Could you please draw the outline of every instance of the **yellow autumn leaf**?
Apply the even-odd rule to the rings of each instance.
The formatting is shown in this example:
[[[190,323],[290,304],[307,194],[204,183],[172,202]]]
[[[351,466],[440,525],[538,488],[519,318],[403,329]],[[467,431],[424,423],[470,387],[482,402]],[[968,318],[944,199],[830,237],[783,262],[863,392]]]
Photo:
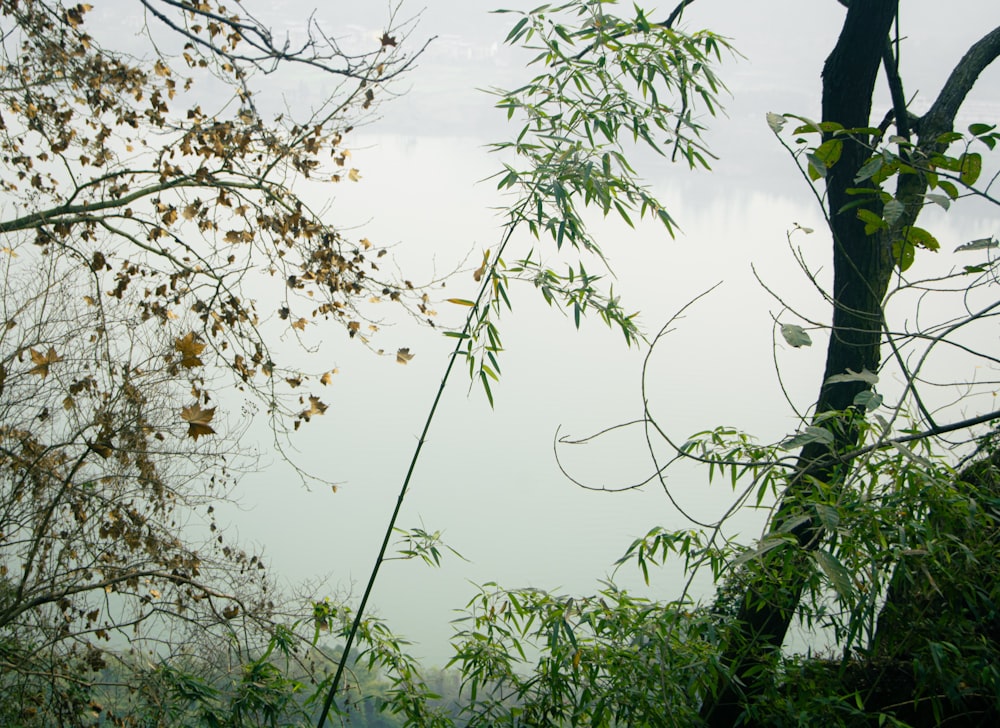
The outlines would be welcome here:
[[[413,359],[415,355],[410,353],[409,348],[405,347],[398,349],[396,355],[396,359],[397,363],[405,365],[411,360]]]
[[[348,173],[348,176],[351,181],[355,182],[359,181],[361,176],[359,171],[355,168],[351,168]]]

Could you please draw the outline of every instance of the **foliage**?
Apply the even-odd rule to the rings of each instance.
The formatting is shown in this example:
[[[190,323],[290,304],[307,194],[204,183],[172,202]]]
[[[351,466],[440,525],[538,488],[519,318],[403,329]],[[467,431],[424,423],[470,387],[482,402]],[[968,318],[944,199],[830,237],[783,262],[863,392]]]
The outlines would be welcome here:
[[[819,123],[790,113],[765,119],[823,208],[833,245],[834,287],[825,291],[802,259],[803,272],[832,305],[832,322],[807,320],[781,299],[774,340],[799,350],[828,329],[829,352],[816,404],[792,434],[771,444],[722,426],[676,442],[644,401],[642,420],[658,483],[671,463],[694,460],[728,481],[736,497],[721,521],[674,530],[657,527],[631,544],[617,566],[634,562],[648,584],[654,567],[680,557],[688,579],[677,598],[663,603],[636,597],[610,582],[586,598],[486,585],[465,607],[451,664],[461,670],[460,714],[421,673],[404,640],[363,610],[380,563],[389,557],[441,563],[440,532],[395,530],[398,505],[360,607],[311,598],[304,606],[279,602],[259,555],[245,553],[220,535],[211,513],[252,459],[239,446],[242,424],[227,413],[264,411],[278,434],[295,430],[328,408],[315,389],[331,383],[333,371],[308,372],[274,354],[274,336],[291,336],[308,348],[312,324],[329,320],[366,345],[373,329],[364,301],[397,301],[422,320],[431,314],[411,282],[383,277],[377,261],[385,252],[366,240],[350,243],[299,194],[315,182],[357,181],[343,140],[385,84],[408,66],[393,28],[361,55],[346,54],[314,24],[299,51],[276,45],[267,27],[214,5],[171,0],[142,0],[154,54],[144,58],[108,49],[89,31],[90,6],[0,0],[4,22],[0,136],[4,165],[3,331],[0,335],[0,662],[0,718],[10,725],[307,725],[325,695],[321,724],[345,670],[351,674],[334,708],[340,722],[391,725],[797,725],[822,719],[833,725],[984,723],[1000,714],[1000,576],[995,557],[1000,539],[1000,468],[993,412],[979,404],[996,386],[961,374],[938,384],[979,414],[957,418],[927,404],[927,361],[942,348],[962,353],[962,367],[996,363],[989,345],[998,273],[992,237],[961,245],[971,264],[918,280],[914,263],[941,242],[915,222],[928,205],[952,210],[969,197],[996,204],[983,156],[1000,137],[989,123],[953,131],[954,115],[978,74],[1000,54],[1000,30],[972,47],[930,110],[918,119],[908,108],[888,31],[899,10],[890,2],[848,3],[846,25],[824,73],[824,116]],[[645,149],[707,169],[698,112],[715,113],[723,86],[712,68],[729,44],[711,32],[675,28],[686,0],[663,22],[613,15],[614,1],[574,0],[520,14],[506,40],[532,49],[542,72],[518,90],[497,92],[500,108],[521,124],[514,140],[493,145],[503,162],[497,189],[509,194],[503,238],[474,274],[481,287],[477,300],[451,299],[469,310],[450,365],[461,355],[491,401],[503,346],[497,324],[513,280],[526,280],[579,321],[593,309],[631,343],[642,337],[633,317],[592,270],[607,268],[602,247],[587,229],[588,205],[633,225],[648,214],[673,236],[676,223],[639,178],[632,160]],[[342,79],[337,91],[304,119],[272,112],[258,97],[259,77],[291,65]],[[768,531],[755,545],[727,540],[724,523],[735,510],[774,505]],[[563,274],[532,249],[506,264],[507,247],[518,231],[571,259]],[[878,63],[888,76],[893,107],[879,127],[868,119]],[[711,604],[690,601],[690,583],[706,565],[719,589]],[[792,622],[828,650],[795,655],[784,642]],[[930,315],[922,301],[960,300]],[[657,461],[657,438],[673,450],[668,464]],[[401,538],[396,557],[384,556],[391,536]],[[669,326],[650,343],[652,357]]]
[[[682,724],[694,718],[692,697],[705,689],[706,668],[716,657],[709,637],[716,627],[707,615],[693,613],[687,603],[654,603],[631,596],[610,584],[593,596],[578,598],[560,596],[533,589],[503,590],[490,583],[467,605],[466,628],[457,632],[453,663],[460,666],[468,693],[464,716],[470,726],[507,725],[658,725],[666,711]]]
[[[765,445],[739,431],[720,427],[677,442],[652,413],[643,388],[645,434],[656,469],[651,476],[671,495],[662,473],[673,463],[692,460],[707,465],[708,479],[725,474],[737,496],[721,521],[674,531],[658,528],[633,543],[620,563],[634,561],[648,582],[651,567],[679,555],[688,578],[677,602],[645,602],[611,585],[590,598],[488,586],[468,605],[453,661],[465,675],[465,718],[471,725],[800,725],[822,719],[833,725],[993,724],[1000,713],[996,668],[1000,655],[1000,576],[994,564],[1000,515],[995,419],[988,403],[996,385],[968,373],[998,361],[991,347],[998,264],[991,237],[958,246],[977,258],[963,268],[916,278],[914,260],[941,247],[936,235],[915,223],[928,205],[954,211],[968,197],[996,204],[981,153],[997,145],[993,125],[976,123],[965,134],[952,130],[956,112],[978,76],[1000,53],[1000,29],[990,32],[965,55],[931,107],[921,118],[910,112],[898,74],[899,28],[895,2],[849,3],[843,32],[824,69],[824,118],[819,123],[793,114],[769,114],[767,120],[822,206],[832,240],[835,284],[827,290],[800,257],[803,273],[831,305],[833,323],[806,319],[782,298],[774,339],[797,350],[827,329],[829,351],[815,407],[800,414],[799,432]],[[648,61],[644,32],[663,32],[655,48],[672,48],[699,65],[715,46],[671,46],[671,24],[688,0],[663,24],[613,19],[605,36],[603,11],[612,3],[578,3],[538,9],[518,19],[507,40],[537,41],[546,72],[500,102],[511,113],[526,111],[527,121],[515,140],[497,148],[529,163],[524,171],[511,162],[500,176],[500,188],[517,189],[510,227],[527,223],[530,234],[601,256],[574,205],[576,195],[626,219],[634,208],[659,215],[662,208],[644,198],[618,138],[632,130],[634,142],[651,144],[648,131],[683,128],[648,121],[616,83],[651,82],[666,73],[671,90],[697,87],[683,64]],[[589,297],[594,280],[581,265],[556,279],[529,256],[507,269],[501,255],[511,229],[496,255],[486,255],[476,277],[485,282],[478,301],[454,301],[472,308],[468,328],[459,335],[472,373],[489,388],[501,346],[490,314],[507,305],[507,275],[529,273],[548,301],[573,307],[575,321],[591,305],[633,338],[609,305]],[[756,545],[727,541],[722,528],[736,509],[774,507],[767,532]],[[894,104],[880,126],[869,121],[878,64],[883,64]],[[698,569],[708,565],[719,592],[711,604],[690,604],[685,596]],[[928,362],[943,348],[961,355],[946,381],[930,380]],[[797,655],[785,642],[792,623],[827,650]],[[936,409],[927,403],[930,386],[953,392],[952,405]],[[576,28],[551,18],[567,10],[585,19]],[[587,114],[611,98],[610,122]],[[693,128],[687,161],[703,163]],[[653,442],[673,450],[664,465]],[[786,121],[796,120],[791,142],[784,134]],[[670,325],[652,343],[650,357]],[[887,35],[896,20],[894,47]]]
[[[205,725],[277,725],[294,706],[298,688],[272,659],[278,641],[287,660],[299,649],[282,634],[301,608],[283,603],[259,554],[248,554],[224,537],[212,513],[255,457],[240,438],[258,413],[269,421],[276,435],[289,434],[327,409],[320,390],[332,383],[333,370],[303,370],[313,328],[325,322],[368,344],[372,329],[366,302],[384,299],[424,318],[414,284],[382,275],[377,261],[387,252],[367,240],[351,241],[307,202],[310,186],[357,181],[344,136],[373,109],[382,88],[408,66],[400,29],[391,27],[368,48],[347,54],[311,20],[298,47],[286,44],[257,20],[214,3],[148,0],[128,6],[131,16],[114,21],[115,8],[34,0],[1,1],[0,155],[3,164],[0,262],[6,282],[0,294],[0,693],[7,725],[83,725],[102,718],[120,724],[176,725],[198,713]],[[312,110],[279,111],[259,94],[264,78],[290,67],[334,81],[330,95]],[[98,698],[111,669],[127,677],[131,689],[104,706]],[[143,33],[138,51],[113,31],[131,23]],[[301,346],[276,351],[276,341],[290,338]],[[231,681],[225,688],[213,681],[221,673]]]
[[[610,326],[618,327],[629,345],[640,335],[632,313],[628,313],[612,288],[604,289],[603,276],[586,270],[606,268],[602,247],[588,229],[585,209],[593,207],[606,217],[611,213],[634,227],[634,218],[652,217],[672,236],[676,225],[664,206],[642,182],[629,157],[642,148],[707,169],[711,155],[701,140],[700,111],[715,115],[723,88],[712,67],[730,47],[725,39],[706,30],[688,34],[663,23],[650,22],[638,5],[633,18],[614,15],[614,3],[577,0],[557,5],[543,5],[529,12],[496,11],[521,15],[505,40],[536,53],[530,63],[544,69],[524,86],[513,90],[494,89],[498,107],[522,126],[513,141],[494,142],[491,149],[503,159],[503,170],[497,174],[497,189],[508,194],[503,237],[495,252],[486,251],[475,277],[484,284],[476,301],[451,299],[452,303],[472,307],[464,330],[450,334],[462,340],[471,378],[479,380],[492,403],[491,380],[496,381],[500,372],[498,358],[503,347],[495,319],[512,305],[507,291],[513,279],[532,283],[549,305],[558,304],[571,311],[576,327],[591,309]],[[565,247],[575,252],[563,273],[533,249],[508,263],[504,256],[516,231],[525,228],[534,241],[551,240],[559,252]]]
[[[414,451],[352,627],[346,634],[346,652],[351,648],[387,550],[410,481],[455,361],[464,355],[471,379],[480,381],[491,406],[493,397],[490,381],[500,379],[499,355],[503,347],[495,318],[511,303],[507,291],[511,277],[531,280],[550,304],[560,299],[573,309],[576,326],[587,308],[595,308],[608,325],[617,324],[630,344],[637,332],[632,316],[626,315],[611,290],[606,295],[593,285],[600,279],[587,273],[582,260],[564,276],[532,260],[532,253],[508,268],[503,255],[516,230],[525,223],[535,240],[548,233],[560,249],[565,241],[578,252],[603,257],[595,239],[588,233],[581,214],[584,207],[596,203],[606,217],[612,210],[632,226],[629,214],[638,204],[640,217],[652,213],[672,232],[671,218],[640,183],[624,154],[619,135],[628,123],[635,139],[662,154],[659,137],[663,137],[694,166],[696,162],[707,166],[698,137],[700,127],[691,120],[691,95],[696,93],[714,114],[714,99],[720,88],[709,63],[719,56],[726,42],[710,33],[688,35],[671,30],[670,23],[650,24],[639,10],[635,20],[623,20],[604,12],[612,3],[576,1],[557,6],[544,5],[524,15],[506,39],[512,43],[538,36],[543,47],[534,62],[544,62],[546,70],[527,86],[511,92],[497,91],[510,119],[519,110],[528,118],[516,142],[493,145],[499,153],[512,151],[523,169],[507,163],[497,188],[515,190],[517,199],[507,207],[507,220],[497,252],[486,251],[474,277],[481,284],[476,300],[452,298],[447,301],[469,309],[463,329],[444,333],[457,340]],[[344,666],[342,662],[330,685],[318,723],[322,728],[339,686]],[[411,550],[411,554],[437,563],[439,554]],[[560,44],[584,47],[571,57]],[[679,111],[669,107],[664,99],[677,96]],[[574,19],[568,24],[554,21],[564,14]],[[620,42],[625,37],[638,39],[634,44]],[[697,60],[688,68],[689,55]]]

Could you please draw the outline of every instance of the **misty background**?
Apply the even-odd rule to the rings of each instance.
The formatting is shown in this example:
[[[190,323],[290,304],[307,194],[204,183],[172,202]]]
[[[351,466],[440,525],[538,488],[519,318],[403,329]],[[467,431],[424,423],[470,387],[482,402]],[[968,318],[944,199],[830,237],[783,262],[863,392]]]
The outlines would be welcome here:
[[[491,14],[494,4],[467,0],[434,0],[397,4],[289,1],[246,9],[293,39],[310,15],[346,49],[374,47],[394,16],[401,44],[413,51],[429,43],[411,71],[387,89],[375,114],[344,138],[361,180],[323,187],[314,203],[349,236],[393,246],[390,264],[418,286],[455,272],[432,290],[439,329],[420,326],[390,310],[372,344],[389,352],[406,345],[416,357],[404,367],[349,340],[340,328],[314,333],[328,365],[340,371],[323,396],[330,409],[296,434],[287,453],[299,467],[338,484],[308,486],[275,451],[264,422],[251,426],[244,444],[257,447],[260,460],[234,493],[239,505],[219,510],[232,535],[261,549],[283,587],[312,595],[360,598],[414,448],[452,348],[440,330],[460,328],[466,310],[442,300],[476,295],[472,272],[501,236],[500,197],[490,178],[501,166],[486,146],[518,133],[485,89],[520,87],[541,70],[523,67],[532,54],[502,44],[517,15]],[[679,443],[697,431],[730,424],[771,443],[797,430],[795,408],[807,410],[819,386],[826,338],[815,330],[811,348],[791,349],[776,335],[775,318],[796,323],[754,275],[798,309],[825,322],[828,306],[800,271],[789,246],[797,246],[822,284],[830,246],[816,199],[764,120],[767,111],[819,118],[820,71],[839,31],[843,9],[836,1],[747,3],[740,0],[699,0],[685,11],[682,28],[709,28],[731,40],[741,56],[724,58],[717,71],[731,94],[720,117],[704,119],[714,170],[697,172],[650,154],[641,154],[636,166],[681,228],[675,240],[650,221],[633,229],[594,217],[591,222],[615,272],[614,288],[651,338],[681,307],[719,282],[720,286],[690,309],[652,354],[646,385],[652,414]],[[643,416],[640,376],[647,347],[627,348],[621,336],[593,316],[575,330],[571,318],[545,305],[537,291],[526,285],[511,288],[514,310],[498,322],[505,347],[492,411],[480,388],[456,367],[416,470],[398,526],[444,532],[445,541],[468,560],[448,557],[440,570],[414,562],[390,562],[383,568],[369,607],[414,644],[412,652],[432,665],[447,662],[451,621],[483,582],[593,594],[632,540],[658,525],[679,529],[688,524],[656,482],[620,493],[586,490],[567,480],[556,463],[590,487],[612,489],[645,480],[654,470],[641,427],[626,428],[586,446],[555,446],[556,433],[576,439]],[[957,0],[948,6],[955,17],[983,16],[983,23],[947,22],[939,2],[909,0],[901,9],[902,77],[919,110],[925,109],[960,56],[1000,14],[993,0]],[[945,271],[970,262],[951,252],[962,242],[999,233],[996,216],[973,208],[926,220],[943,245],[937,256],[920,256],[916,267]],[[735,496],[725,480],[709,484],[705,469],[677,466],[665,476],[671,496],[700,521],[720,518]],[[991,68],[980,80],[959,124],[1000,122],[1000,69]],[[331,89],[307,75],[274,80],[275,109],[318,103]],[[684,582],[679,566],[654,573],[647,589],[634,568],[624,567],[615,581],[654,598],[676,598]],[[767,511],[743,512],[726,530],[748,542],[760,534]],[[710,598],[710,576],[696,582],[695,598]],[[889,103],[882,87],[872,118],[880,119]],[[121,28],[143,20],[126,12],[113,20]],[[559,260],[544,242],[536,248],[553,264]],[[525,254],[532,244],[523,232],[516,251]],[[527,10],[538,2],[507,2],[507,6]],[[669,4],[647,15],[655,19],[670,12]]]

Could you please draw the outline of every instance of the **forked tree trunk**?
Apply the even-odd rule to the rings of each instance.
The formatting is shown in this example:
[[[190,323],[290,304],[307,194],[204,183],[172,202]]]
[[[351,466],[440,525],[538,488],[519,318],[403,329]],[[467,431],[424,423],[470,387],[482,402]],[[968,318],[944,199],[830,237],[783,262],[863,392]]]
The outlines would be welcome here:
[[[774,532],[793,519],[806,518],[791,530],[802,549],[772,549],[752,565],[724,657],[731,678],[721,680],[716,694],[706,696],[701,715],[712,728],[734,727],[747,705],[770,681],[765,659],[780,649],[801,597],[808,569],[805,562],[810,551],[819,547],[823,533],[811,507],[813,483],[820,482],[835,488],[843,482],[852,462],[836,454],[856,449],[859,431],[846,419],[835,425],[820,423],[833,432],[832,445],[814,442],[804,447],[770,528]],[[848,371],[878,371],[882,326],[882,303],[893,271],[892,238],[899,235],[900,226],[913,224],[921,208],[927,181],[913,174],[899,180],[896,197],[906,205],[906,213],[890,232],[867,236],[855,207],[840,213],[845,204],[859,200],[847,189],[861,186],[854,179],[871,152],[862,143],[845,140],[842,156],[827,172],[827,201],[833,241],[833,320],[824,373],[817,402],[816,414],[853,410],[855,397],[870,386],[862,381],[829,383],[829,377]],[[841,34],[823,69],[822,120],[836,122],[849,129],[872,126],[870,118],[874,86],[893,20],[898,12],[898,0],[867,0],[849,3]],[[929,150],[940,133],[950,130],[955,114],[978,75],[1000,53],[1000,29],[983,38],[963,59],[919,127],[920,145]],[[883,206],[876,195],[864,207],[881,216]]]

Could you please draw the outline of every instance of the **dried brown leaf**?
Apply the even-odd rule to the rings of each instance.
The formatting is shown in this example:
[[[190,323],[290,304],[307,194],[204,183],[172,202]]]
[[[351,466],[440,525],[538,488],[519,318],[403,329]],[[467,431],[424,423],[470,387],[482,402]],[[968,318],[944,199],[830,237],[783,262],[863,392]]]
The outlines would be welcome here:
[[[189,427],[188,432],[188,436],[195,440],[200,436],[204,435],[215,434],[215,430],[208,423],[214,418],[215,408],[202,409],[199,402],[181,409],[181,416],[184,421],[188,422]]]
[[[204,365],[199,356],[204,349],[206,345],[197,341],[193,332],[190,332],[183,337],[175,339],[174,345],[175,349],[181,354],[181,359],[180,364],[187,368],[191,368]]]
[[[62,357],[58,355],[52,346],[44,355],[33,348],[29,350],[32,362],[36,365],[28,373],[40,376],[44,379],[49,373],[49,368],[51,364],[62,361]]]

